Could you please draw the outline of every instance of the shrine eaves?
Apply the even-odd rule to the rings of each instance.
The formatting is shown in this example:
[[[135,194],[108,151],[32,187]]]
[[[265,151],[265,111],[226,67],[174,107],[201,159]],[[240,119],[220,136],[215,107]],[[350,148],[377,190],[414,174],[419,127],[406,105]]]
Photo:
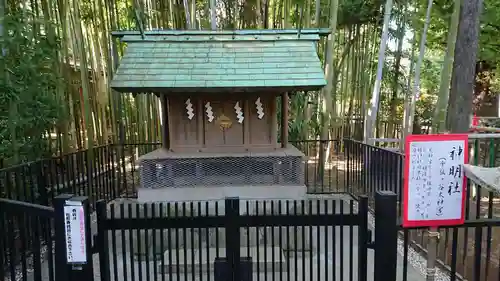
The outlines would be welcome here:
[[[111,87],[120,92],[215,92],[261,91],[266,90],[285,92],[318,90],[326,85],[322,65],[318,57],[316,46],[320,36],[319,30],[285,31],[255,31],[166,31],[144,35],[125,35],[120,39],[128,44],[125,53],[111,83]]]

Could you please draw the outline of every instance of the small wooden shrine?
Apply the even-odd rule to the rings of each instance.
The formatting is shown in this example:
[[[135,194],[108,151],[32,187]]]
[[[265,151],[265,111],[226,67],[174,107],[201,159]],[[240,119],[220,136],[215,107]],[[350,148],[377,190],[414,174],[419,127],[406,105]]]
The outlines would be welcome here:
[[[317,30],[210,31],[160,31],[122,36],[121,40],[127,43],[127,48],[110,86],[117,91],[127,93],[155,93],[162,101],[163,147],[141,157],[139,200],[173,200],[220,199],[227,196],[279,198],[284,196],[305,194],[303,154],[296,148],[288,143],[288,94],[292,92],[320,90],[326,83],[322,67],[317,54],[316,44],[322,34]],[[278,123],[281,122],[281,142],[278,144]],[[280,98],[281,118],[278,122],[278,102]]]

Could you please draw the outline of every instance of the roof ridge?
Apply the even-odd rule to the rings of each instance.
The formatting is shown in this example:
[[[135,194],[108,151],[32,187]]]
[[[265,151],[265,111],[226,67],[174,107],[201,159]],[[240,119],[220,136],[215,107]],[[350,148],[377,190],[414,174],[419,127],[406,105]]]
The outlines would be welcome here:
[[[160,35],[146,35],[144,38],[140,35],[126,35],[121,38],[121,41],[126,42],[180,42],[184,43],[195,42],[256,42],[283,41],[318,41],[320,38],[318,34],[296,34],[273,34],[251,35],[248,34],[244,35],[235,35],[229,34],[209,35],[210,34],[203,35],[199,34],[195,35]]]
[[[211,30],[150,30],[143,32],[147,36],[174,35],[175,36],[192,35],[190,36],[205,35],[279,35],[277,34],[287,35],[300,34],[301,36],[304,34],[315,34],[321,36],[325,36],[329,35],[333,31],[329,28],[304,28],[302,29],[280,29],[264,29],[256,30],[258,29],[236,30],[219,30],[215,31]],[[130,30],[122,30],[120,31],[113,31],[112,34],[113,36],[122,37],[128,35],[140,35],[140,31]]]

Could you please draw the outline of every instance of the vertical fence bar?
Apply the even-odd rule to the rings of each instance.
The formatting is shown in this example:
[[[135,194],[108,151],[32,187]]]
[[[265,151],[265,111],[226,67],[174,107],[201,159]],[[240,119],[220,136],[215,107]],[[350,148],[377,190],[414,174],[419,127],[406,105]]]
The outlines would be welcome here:
[[[372,187],[372,179],[375,174],[372,170],[371,167],[371,161],[372,149],[370,146],[362,145],[364,153],[363,165],[363,174],[365,178],[366,184],[363,188],[364,188],[363,194],[367,194],[371,197],[373,198]]]
[[[117,194],[121,194],[120,187],[121,185],[118,183],[119,177],[115,164],[116,151],[116,145],[112,144],[108,144],[108,163],[110,170],[113,188],[115,189],[115,195]]]
[[[36,176],[38,191],[40,197],[37,203],[47,206],[49,205],[46,180],[43,171],[45,160],[42,160],[37,163]]]
[[[375,198],[375,263],[374,281],[392,281],[396,280],[397,259],[397,237],[398,233],[397,220],[397,202],[396,193],[389,191],[377,191]]]
[[[106,204],[104,200],[99,200],[96,204],[97,227],[98,231],[97,236],[97,244],[99,255],[100,271],[101,281],[110,281],[109,251],[108,238],[107,231],[104,226],[107,218],[106,208]],[[129,240],[132,241],[132,239]]]
[[[344,139],[344,156],[346,160],[346,165],[345,170],[346,168],[346,173],[344,173],[344,183],[348,193],[352,194],[354,193],[351,186],[350,172],[351,168],[351,144],[351,140],[347,139]]]
[[[368,244],[369,240],[368,233],[368,211],[369,213],[368,204],[368,198],[365,194],[359,197],[358,214],[359,218],[358,239],[358,281],[367,281],[367,268],[368,260],[367,262],[368,250]]]
[[[33,267],[34,281],[42,281],[41,254],[41,243],[42,235],[40,235],[39,221],[37,216],[29,216],[28,219],[31,225],[33,236],[32,244],[31,250],[32,248],[33,259],[32,264],[33,262]]]
[[[402,214],[402,207],[401,207],[403,200],[403,195],[404,177],[403,179],[404,171],[404,158],[402,155],[398,154],[398,174],[397,172],[398,178],[398,213],[401,218]]]
[[[112,147],[111,143],[106,146],[106,161],[108,178],[109,183],[113,191],[113,198],[118,198],[120,195],[120,191],[117,190],[116,180],[116,176],[115,174],[113,164]]]
[[[240,214],[239,211],[239,198],[235,197],[225,198],[225,209],[226,223],[225,228],[227,267],[231,272],[228,274],[231,276],[230,280],[235,281],[240,281],[240,230],[238,222],[239,222],[238,218]]]
[[[9,246],[10,244],[9,250],[9,254],[7,258],[9,262],[8,261],[10,276],[10,280],[16,280],[16,267],[15,265],[17,258],[18,253],[15,241],[15,218],[12,216],[8,216],[7,214],[7,221],[6,225],[7,231],[7,239],[6,244],[7,242]]]
[[[353,149],[353,157],[355,165],[353,171],[356,171],[356,182],[355,180],[356,188],[356,192],[359,192],[360,189],[359,186],[362,186],[362,173],[360,155],[360,145],[356,142],[352,141]]]
[[[0,279],[1,281],[5,280],[5,271],[4,269],[6,264],[4,258],[4,254],[6,257],[7,250],[6,252],[6,248],[4,244],[4,236],[3,236],[5,232],[4,221],[4,214],[2,208],[2,203],[0,203],[0,229],[2,229],[2,231],[0,231]]]
[[[121,171],[120,176],[121,176],[123,180],[122,183],[124,188],[126,188],[127,192],[127,196],[131,196],[130,197],[135,195],[135,186],[133,190],[132,189],[132,194],[129,194],[128,191],[128,185],[126,173],[127,173],[126,169],[126,165],[125,163],[126,159],[125,146],[122,142],[120,145],[120,150],[119,148],[120,153],[118,161],[117,161]],[[132,175],[133,177],[133,173],[132,171]]]

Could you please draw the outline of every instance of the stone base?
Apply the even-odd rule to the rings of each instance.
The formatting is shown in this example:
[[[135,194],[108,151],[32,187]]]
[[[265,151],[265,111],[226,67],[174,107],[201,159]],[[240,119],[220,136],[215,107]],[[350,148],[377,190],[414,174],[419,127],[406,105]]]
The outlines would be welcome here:
[[[181,252],[194,250],[220,247],[224,247],[226,242],[225,229],[221,228],[212,228],[208,229],[193,229],[165,230],[147,231],[140,231],[139,234],[133,232],[132,237],[134,245],[132,252],[136,256],[140,255],[144,261],[147,254],[150,259],[160,259],[163,252],[168,249]],[[311,237],[316,236],[317,227],[307,226],[303,228],[298,226],[296,230],[292,227],[259,227],[258,232],[256,228],[242,228],[240,231],[240,245],[247,247],[255,247],[259,246],[274,247],[278,247],[286,251],[299,251],[300,255],[313,253],[316,249],[316,245],[311,243]],[[163,244],[161,237],[163,231]]]
[[[223,200],[228,197],[237,197],[241,199],[266,199],[268,200],[277,199],[300,200],[305,198],[307,191],[306,185],[288,186],[273,185],[269,186],[213,186],[193,187],[171,188],[159,188],[155,189],[145,188],[138,188],[138,203],[157,202],[199,201],[218,200]],[[225,205],[222,202],[221,206]]]
[[[189,229],[142,230],[129,232],[125,232],[125,239],[133,241],[132,253],[136,255],[147,256],[152,259],[160,259],[165,250],[172,249],[192,249],[225,247],[225,228]],[[310,243],[312,238],[318,231],[317,227],[311,226],[303,227],[257,227],[248,228],[243,226],[240,230],[240,245],[246,247],[264,246],[269,247],[279,247],[285,251],[315,251],[315,245]],[[258,215],[267,214],[302,214],[301,206],[297,205],[297,210],[294,209],[293,203],[287,205],[285,200],[265,200],[266,204],[262,201],[248,200],[250,201],[240,200],[240,214],[246,214],[248,204],[248,214]],[[201,210],[196,202],[191,205],[188,201],[186,205],[186,211],[183,215],[181,203],[177,208],[178,216],[225,216],[224,201],[218,201],[218,209],[214,208],[217,202],[211,201],[207,208],[205,204],[201,204]],[[139,218],[152,217],[153,209],[156,217],[161,213],[165,216],[176,217],[174,204],[147,204],[147,212],[143,204],[130,204],[132,211],[132,218]],[[119,209],[114,212],[116,218],[121,218]],[[128,206],[123,217],[128,217]],[[303,213],[308,213],[307,203]],[[316,211],[315,205],[311,210]],[[164,210],[159,210],[161,205]],[[114,207],[119,208],[119,204]]]
[[[163,260],[165,264],[159,265],[159,271],[164,274],[189,273],[200,272],[213,272],[214,268],[214,262],[216,257],[226,257],[226,248],[203,248],[201,249],[187,249],[185,252],[184,249],[177,249],[170,251],[167,250],[164,254]],[[286,270],[286,264],[285,257],[282,250],[278,247],[240,247],[240,255],[243,257],[249,256],[252,260],[253,272],[277,272]]]
[[[141,187],[148,188],[170,188],[216,186],[275,185],[284,185],[291,186],[304,184],[304,154],[296,148],[291,145],[286,148],[279,148],[258,152],[249,151],[233,153],[223,153],[168,151],[164,149],[159,149],[141,156],[139,160],[140,164],[139,170]]]

